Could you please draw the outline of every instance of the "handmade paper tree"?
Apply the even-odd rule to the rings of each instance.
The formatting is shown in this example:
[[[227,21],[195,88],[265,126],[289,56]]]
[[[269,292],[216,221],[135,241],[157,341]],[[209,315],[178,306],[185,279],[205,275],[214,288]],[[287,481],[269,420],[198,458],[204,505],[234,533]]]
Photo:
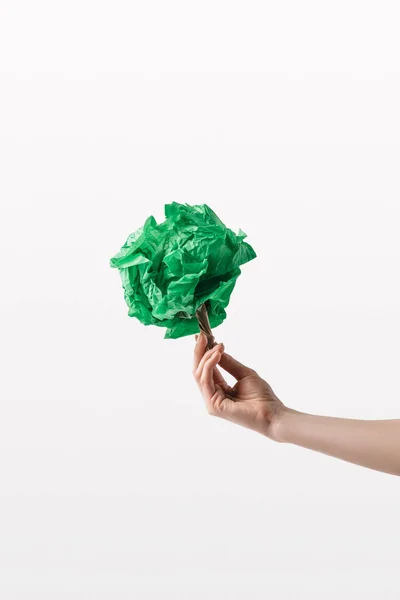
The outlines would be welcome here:
[[[110,266],[119,269],[126,302],[129,308],[128,315],[136,318],[146,325],[154,325],[167,328],[164,338],[177,338],[196,333],[201,329],[207,334],[209,349],[216,343],[210,329],[222,323],[226,317],[225,311],[237,279],[241,272],[239,266],[257,257],[251,245],[243,241],[247,235],[241,230],[236,234],[224,224],[207,204],[192,205],[174,202],[165,205],[165,220],[158,225],[153,216],[149,216],[143,226],[129,236],[119,252],[110,261]]]

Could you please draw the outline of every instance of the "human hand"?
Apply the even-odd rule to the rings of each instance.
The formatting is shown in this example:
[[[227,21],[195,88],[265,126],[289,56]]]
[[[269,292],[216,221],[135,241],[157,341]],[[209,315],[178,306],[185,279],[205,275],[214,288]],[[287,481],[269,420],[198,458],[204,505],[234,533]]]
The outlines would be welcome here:
[[[196,338],[194,353],[193,375],[204,398],[209,415],[220,417],[258,432],[278,442],[277,429],[279,419],[285,408],[283,404],[277,397],[268,383],[260,377],[256,371],[244,365],[225,352],[223,344],[218,344],[206,352],[207,338],[202,331]],[[221,367],[235,377],[237,381],[233,387],[229,386],[217,365]]]

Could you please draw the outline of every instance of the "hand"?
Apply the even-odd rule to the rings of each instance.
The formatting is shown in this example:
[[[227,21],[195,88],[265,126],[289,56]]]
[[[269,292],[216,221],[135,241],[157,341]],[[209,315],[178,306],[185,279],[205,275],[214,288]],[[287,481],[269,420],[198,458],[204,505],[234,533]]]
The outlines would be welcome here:
[[[284,405],[277,397],[268,383],[259,376],[255,370],[244,365],[225,352],[223,344],[219,344],[205,352],[207,341],[206,335],[202,332],[196,338],[194,353],[193,375],[205,400],[208,413],[214,416],[218,416],[245,427],[252,429],[277,441],[277,426],[280,416],[285,409]],[[217,365],[221,367],[235,377],[237,381],[233,387],[228,385]]]

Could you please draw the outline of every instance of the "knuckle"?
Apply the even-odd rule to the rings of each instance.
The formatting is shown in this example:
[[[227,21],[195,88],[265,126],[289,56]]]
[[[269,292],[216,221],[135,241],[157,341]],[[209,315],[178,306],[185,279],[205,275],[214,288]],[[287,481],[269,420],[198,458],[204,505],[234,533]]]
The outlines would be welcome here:
[[[214,405],[211,403],[207,403],[207,411],[210,416],[216,416],[216,413]]]
[[[211,357],[214,353],[216,351],[216,347],[214,347],[210,349],[205,353],[204,357],[206,358],[206,359]]]

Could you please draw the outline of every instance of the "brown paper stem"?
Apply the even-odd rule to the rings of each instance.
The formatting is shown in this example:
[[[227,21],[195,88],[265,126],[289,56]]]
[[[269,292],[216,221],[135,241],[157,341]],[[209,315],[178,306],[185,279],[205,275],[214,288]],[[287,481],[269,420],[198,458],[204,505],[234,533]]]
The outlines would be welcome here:
[[[196,316],[198,320],[200,329],[202,331],[206,334],[207,338],[207,345],[206,350],[210,349],[216,345],[217,343],[212,333],[211,327],[209,322],[207,308],[204,302],[196,311]]]

